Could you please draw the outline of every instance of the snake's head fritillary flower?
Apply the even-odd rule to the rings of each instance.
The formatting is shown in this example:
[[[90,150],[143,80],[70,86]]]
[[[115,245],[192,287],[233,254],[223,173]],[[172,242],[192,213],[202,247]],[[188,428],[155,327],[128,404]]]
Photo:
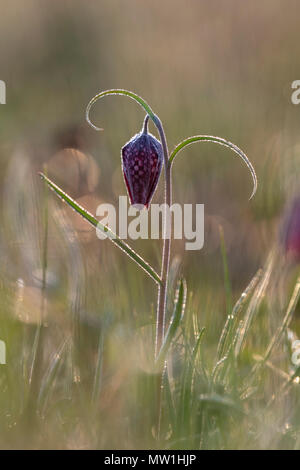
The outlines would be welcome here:
[[[284,227],[284,234],[283,238],[285,251],[287,255],[296,261],[300,261],[300,195],[294,201],[291,207],[285,222]]]
[[[134,136],[122,149],[122,167],[125,181],[130,201],[131,204],[139,209],[148,208],[157,186],[162,168],[163,160],[163,151],[161,143],[152,135],[148,133],[148,116],[146,116],[142,131]]]

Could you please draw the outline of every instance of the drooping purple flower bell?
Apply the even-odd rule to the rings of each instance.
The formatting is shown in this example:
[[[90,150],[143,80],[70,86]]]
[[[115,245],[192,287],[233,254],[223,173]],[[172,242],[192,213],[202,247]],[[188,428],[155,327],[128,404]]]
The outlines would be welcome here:
[[[139,209],[148,208],[158,183],[163,161],[163,151],[161,143],[152,135],[148,133],[148,122],[149,116],[146,116],[142,131],[134,136],[122,149],[122,167],[125,181],[130,201],[130,203]]]
[[[283,236],[284,246],[286,254],[294,260],[298,262],[300,261],[300,195],[294,201],[289,211],[285,221],[284,226]]]

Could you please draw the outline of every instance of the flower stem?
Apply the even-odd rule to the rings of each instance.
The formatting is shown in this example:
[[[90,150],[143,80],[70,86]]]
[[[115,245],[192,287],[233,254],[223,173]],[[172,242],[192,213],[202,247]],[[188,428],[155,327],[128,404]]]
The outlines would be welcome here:
[[[169,160],[169,153],[165,133],[163,127],[159,118],[156,115],[153,120],[159,132],[163,150],[165,174],[165,186],[164,199],[165,205],[164,222],[163,246],[162,257],[161,283],[158,289],[158,299],[157,308],[156,329],[155,356],[157,358],[164,338],[165,320],[166,304],[168,281],[171,244],[171,231],[167,224],[172,222],[167,216],[167,212],[172,203],[171,167]]]
[[[167,212],[172,203],[171,167],[169,160],[169,153],[165,133],[160,119],[155,115],[153,120],[159,132],[163,150],[165,174],[165,183],[164,200],[165,204],[164,211],[164,223],[163,244],[162,257],[161,280],[158,290],[158,300],[157,305],[156,328],[155,353],[155,360],[158,356],[163,343],[165,327],[166,306],[169,270],[171,243],[171,228],[167,225],[172,222],[169,220]],[[162,411],[162,399],[163,377],[164,373],[166,373],[166,365],[164,365],[163,371],[158,375],[157,382],[157,440],[160,440],[160,434]]]

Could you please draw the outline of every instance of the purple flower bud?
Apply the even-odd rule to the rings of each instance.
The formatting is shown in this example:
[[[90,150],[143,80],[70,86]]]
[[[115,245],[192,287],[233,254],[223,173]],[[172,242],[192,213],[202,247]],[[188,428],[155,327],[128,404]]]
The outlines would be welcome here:
[[[124,177],[130,201],[130,203],[140,209],[145,207],[148,209],[150,203],[157,186],[162,167],[163,159],[163,152],[161,144],[153,135],[149,134],[147,128],[149,116],[146,116],[142,131],[134,136],[122,149],[122,165]]]
[[[286,219],[284,230],[284,246],[286,254],[292,257],[295,261],[300,261],[300,197],[297,197],[294,201]]]

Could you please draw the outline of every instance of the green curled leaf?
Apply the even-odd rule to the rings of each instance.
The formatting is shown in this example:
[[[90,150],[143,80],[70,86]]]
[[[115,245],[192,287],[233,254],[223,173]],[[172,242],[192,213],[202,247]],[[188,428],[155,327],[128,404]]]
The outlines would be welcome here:
[[[244,152],[238,147],[234,144],[222,138],[213,136],[205,135],[196,135],[198,136],[193,136],[186,139],[178,144],[172,152],[169,159],[169,164],[173,164],[172,163],[175,157],[181,150],[187,146],[200,141],[205,142],[209,142],[216,143],[223,146],[227,147],[234,151],[244,162],[247,166],[251,174],[253,182],[253,190],[251,195],[249,199],[252,199],[256,192],[257,188],[257,178],[256,173],[253,166],[248,158]]]
[[[124,95],[132,99],[138,103],[146,112],[155,124],[156,126],[156,117],[153,111],[150,106],[146,102],[146,101],[136,94],[130,91],[121,89],[113,89],[109,90],[106,90],[95,95],[90,101],[87,106],[86,111],[86,119],[89,125],[93,128],[98,131],[102,130],[102,129],[94,125],[91,121],[89,116],[91,108],[95,103],[97,101],[105,96],[110,95]]]

